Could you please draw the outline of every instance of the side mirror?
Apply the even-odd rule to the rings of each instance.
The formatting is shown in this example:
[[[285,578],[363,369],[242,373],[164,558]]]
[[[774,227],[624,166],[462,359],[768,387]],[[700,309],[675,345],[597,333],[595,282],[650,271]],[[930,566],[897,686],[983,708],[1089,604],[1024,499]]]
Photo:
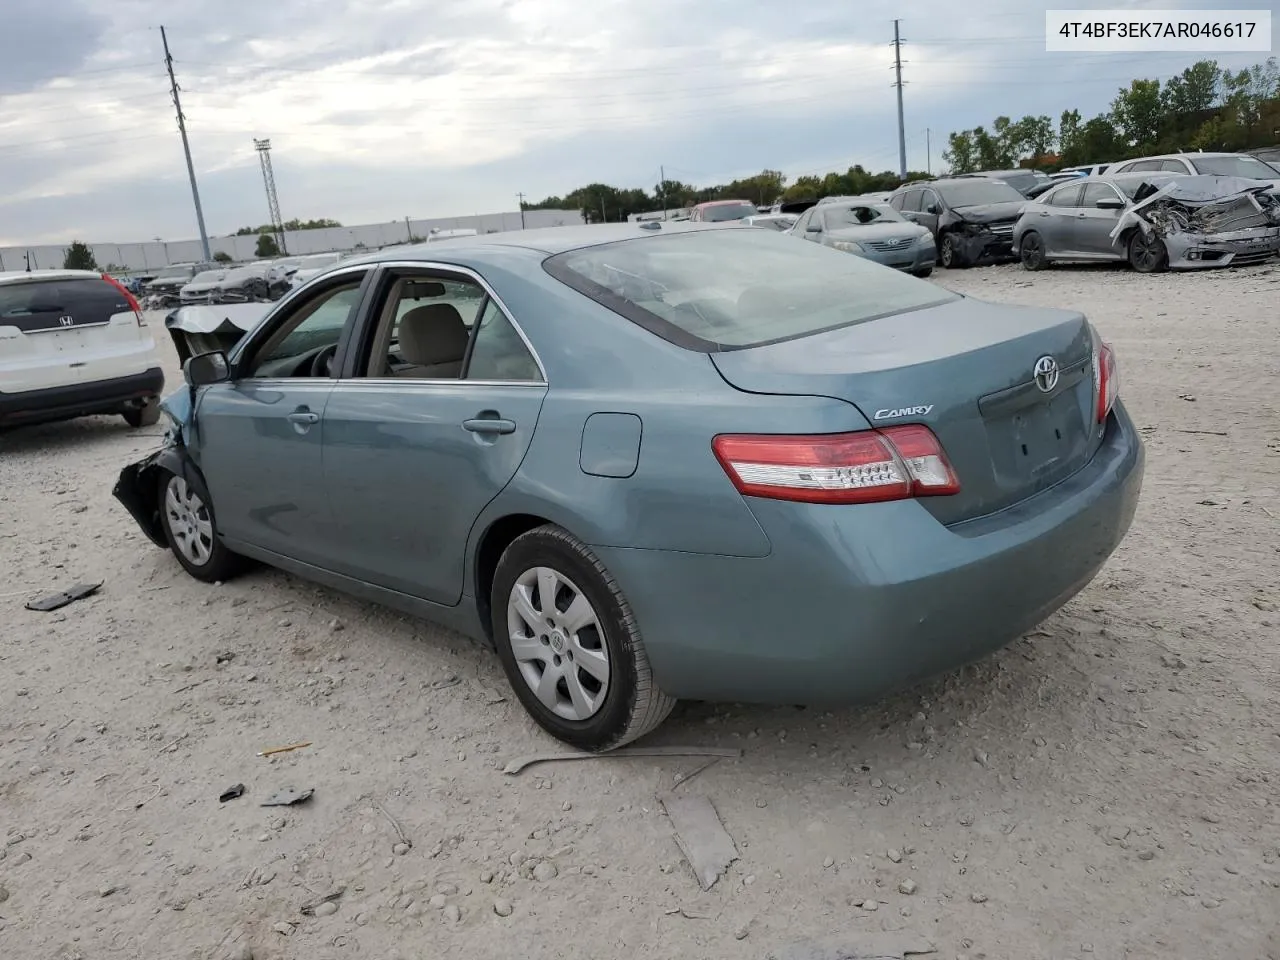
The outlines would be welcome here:
[[[217,351],[192,356],[183,363],[184,377],[189,386],[194,387],[227,381],[230,377],[230,367],[225,353]]]
[[[822,232],[822,225],[814,223],[810,223],[806,228],[806,233],[817,233]]]
[[[1109,198],[1103,198],[1096,201],[1096,207],[1100,209],[1113,210],[1121,210],[1126,206],[1125,202],[1118,198],[1113,197]]]

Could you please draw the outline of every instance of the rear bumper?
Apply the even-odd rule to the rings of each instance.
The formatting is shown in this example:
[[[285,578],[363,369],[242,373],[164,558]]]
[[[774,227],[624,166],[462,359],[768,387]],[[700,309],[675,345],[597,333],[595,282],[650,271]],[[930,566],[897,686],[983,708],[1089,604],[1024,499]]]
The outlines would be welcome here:
[[[7,427],[64,420],[82,416],[118,413],[145,400],[159,397],[164,387],[164,374],[158,366],[142,373],[124,377],[14,393],[0,392],[0,427]]]
[[[1023,635],[1090,583],[1127,532],[1139,498],[1144,462],[1141,440],[1122,406],[1118,404],[1103,444],[1090,464],[1052,489],[994,515],[947,528],[913,500],[846,508],[752,500],[751,506],[774,547],[769,557],[754,559],[614,548],[596,550],[626,593],[645,639],[657,684],[671,696],[701,700],[826,705],[865,702],[975,660]]]

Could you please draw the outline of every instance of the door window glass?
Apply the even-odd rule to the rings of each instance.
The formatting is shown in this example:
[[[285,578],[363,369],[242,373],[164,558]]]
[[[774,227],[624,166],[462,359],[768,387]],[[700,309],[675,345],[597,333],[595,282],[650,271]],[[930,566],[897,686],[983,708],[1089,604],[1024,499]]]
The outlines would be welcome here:
[[[1082,186],[1077,184],[1072,184],[1054,191],[1046,198],[1045,205],[1056,207],[1074,207],[1079,206]]]
[[[471,356],[467,366],[466,378],[470,380],[542,381],[542,375],[535,360],[511,322],[493,300],[489,300],[484,310],[476,333]]]
[[[333,355],[346,326],[351,320],[359,303],[362,275],[356,275],[350,281],[326,290],[299,306],[254,354],[246,376],[259,378],[328,376]]]
[[[1114,200],[1119,199],[1114,190],[1106,184],[1100,183],[1090,183],[1085,186],[1081,207],[1096,207],[1096,203],[1100,200]]]

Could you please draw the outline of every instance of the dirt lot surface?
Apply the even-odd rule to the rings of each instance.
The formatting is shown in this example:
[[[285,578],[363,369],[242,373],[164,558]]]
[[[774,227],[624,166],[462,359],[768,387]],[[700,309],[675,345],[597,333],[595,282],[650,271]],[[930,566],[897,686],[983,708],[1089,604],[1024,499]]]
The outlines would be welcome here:
[[[594,759],[502,773],[508,759],[556,748],[509,697],[496,659],[458,636],[263,569],[221,586],[202,586],[144,538],[109,493],[119,467],[156,447],[161,429],[132,432],[116,417],[25,430],[0,439],[0,950],[2,958],[307,958],[785,958],[806,937],[859,946],[871,932],[925,939],[943,958],[1280,958],[1280,495],[1280,428],[1275,389],[1279,370],[1280,268],[1146,278],[1121,270],[1056,270],[1032,276],[1013,266],[941,274],[940,283],[979,298],[1084,309],[1119,351],[1123,396],[1148,443],[1144,499],[1130,536],[1094,583],[1040,629],[984,662],[873,707],[836,712],[684,704],[648,743],[742,747],[741,760],[722,760],[676,788],[703,760]],[[694,881],[656,796],[672,791],[709,796],[742,856],[708,893]],[[101,593],[51,614],[25,611],[23,602],[75,582],[102,579]],[[258,806],[280,787],[315,788],[314,798],[294,808]],[[258,751],[303,740],[312,745],[270,759]],[[247,795],[219,804],[219,793],[239,782]],[[341,890],[340,898],[305,915],[300,908]],[[180,379],[166,342],[172,386]]]

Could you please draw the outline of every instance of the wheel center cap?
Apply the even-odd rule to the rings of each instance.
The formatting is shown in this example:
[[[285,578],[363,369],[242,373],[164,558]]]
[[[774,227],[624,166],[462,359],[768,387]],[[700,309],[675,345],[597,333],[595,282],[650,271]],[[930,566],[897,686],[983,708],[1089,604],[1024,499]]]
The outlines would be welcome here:
[[[549,638],[550,645],[554,652],[558,654],[562,654],[567,646],[567,640],[563,633],[558,629],[552,631]]]

